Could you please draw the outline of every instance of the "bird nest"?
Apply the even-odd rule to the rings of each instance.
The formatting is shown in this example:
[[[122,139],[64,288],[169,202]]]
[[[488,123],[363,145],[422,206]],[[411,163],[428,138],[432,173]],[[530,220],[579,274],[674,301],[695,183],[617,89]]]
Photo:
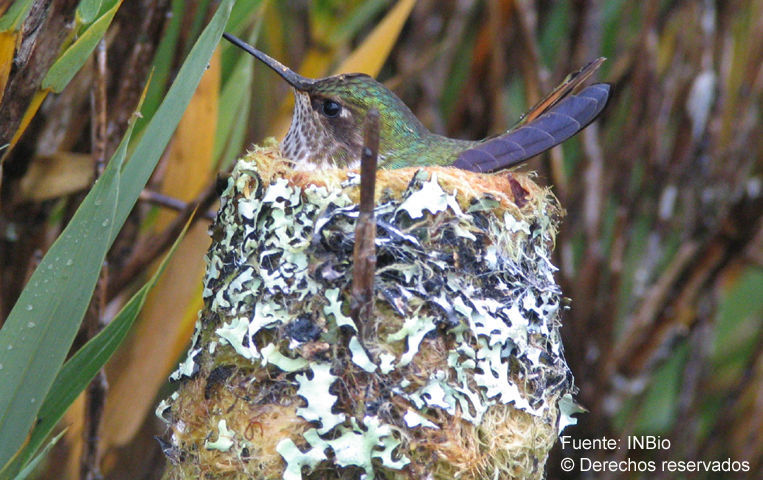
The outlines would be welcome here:
[[[228,182],[214,226],[203,292],[204,302],[189,353],[172,377],[180,388],[156,410],[172,432],[163,446],[169,460],[166,479],[206,478],[311,479],[445,479],[542,478],[546,457],[562,428],[571,421],[573,380],[565,361],[559,332],[561,293],[553,278],[555,268],[549,259],[561,211],[555,197],[521,173],[483,175],[442,167],[378,171],[376,190],[376,262],[373,315],[354,321],[349,312],[360,176],[353,170],[297,171],[271,147],[258,148],[238,162]]]

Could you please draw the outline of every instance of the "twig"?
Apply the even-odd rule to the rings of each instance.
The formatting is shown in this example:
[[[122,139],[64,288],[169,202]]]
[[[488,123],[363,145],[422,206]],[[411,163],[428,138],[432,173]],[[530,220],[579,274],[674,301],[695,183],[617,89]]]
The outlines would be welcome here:
[[[351,316],[358,328],[360,336],[363,339],[363,329],[365,325],[370,325],[373,314],[374,279],[376,260],[375,244],[376,228],[374,217],[374,205],[376,172],[379,141],[379,112],[375,109],[371,109],[366,116],[364,136],[364,146],[361,157],[361,175],[359,215],[355,231],[355,243],[353,255],[353,278],[351,298]]]
[[[187,202],[150,190],[142,190],[139,199],[148,203],[180,212],[183,212],[189,210],[189,205],[195,202]],[[214,220],[215,216],[215,212],[207,210],[199,213],[198,217],[209,220]],[[194,201],[198,202],[199,198]],[[190,210],[194,209],[190,206]]]

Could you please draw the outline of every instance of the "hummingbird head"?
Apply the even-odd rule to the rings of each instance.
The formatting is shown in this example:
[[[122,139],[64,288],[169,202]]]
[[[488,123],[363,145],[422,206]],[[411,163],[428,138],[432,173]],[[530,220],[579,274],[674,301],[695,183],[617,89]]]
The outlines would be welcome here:
[[[359,73],[342,74],[316,79],[301,76],[271,57],[226,33],[225,38],[257,58],[281,76],[293,88],[296,100],[291,125],[281,144],[282,154],[295,162],[298,168],[309,170],[328,167],[353,168],[359,164],[363,142],[363,124],[370,108],[376,108],[380,114],[380,130],[379,163],[383,164],[385,157],[412,140],[429,132],[398,97],[383,85],[368,75]]]

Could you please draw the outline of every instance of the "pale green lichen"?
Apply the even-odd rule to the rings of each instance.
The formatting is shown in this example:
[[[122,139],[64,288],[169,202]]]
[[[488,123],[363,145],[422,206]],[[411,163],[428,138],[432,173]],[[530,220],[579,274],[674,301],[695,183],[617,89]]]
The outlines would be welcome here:
[[[568,426],[575,425],[577,424],[577,419],[573,417],[573,415],[586,412],[586,409],[582,407],[576,402],[574,400],[571,394],[568,393],[563,395],[559,401],[560,417],[558,425],[558,434],[561,434],[564,429]]]
[[[236,433],[227,428],[227,423],[225,419],[221,419],[218,423],[218,438],[214,441],[205,441],[205,448],[209,450],[217,450],[223,452],[228,452],[235,443],[234,438]]]
[[[388,336],[387,341],[394,342],[402,340],[406,340],[407,346],[406,352],[402,355],[397,363],[398,367],[408,366],[418,351],[419,346],[425,335],[436,328],[433,317],[415,316],[407,319],[400,330]]]
[[[357,336],[353,336],[350,340],[348,345],[351,355],[352,362],[357,365],[365,371],[369,373],[374,373],[379,368],[376,364],[372,362],[367,353],[358,339]]]
[[[284,480],[298,480],[302,478],[300,473],[302,466],[314,467],[326,459],[325,450],[330,449],[333,453],[335,463],[340,467],[347,467],[354,466],[362,468],[365,472],[364,479],[374,480],[375,473],[372,462],[374,458],[380,459],[382,464],[390,468],[399,470],[410,462],[406,458],[394,459],[393,452],[401,443],[393,435],[392,428],[374,416],[367,416],[362,419],[362,425],[354,418],[350,419],[351,426],[338,426],[339,437],[331,439],[325,439],[320,436],[318,430],[312,429],[303,434],[311,448],[304,452],[300,451],[291,439],[286,439],[279,443],[277,450],[283,456],[286,466],[284,473]]]
[[[458,392],[446,381],[448,374],[440,369],[430,375],[429,382],[425,385],[407,396],[417,408],[421,409],[425,407],[436,408],[442,409],[451,415],[456,415],[456,396]]]
[[[424,427],[436,429],[440,428],[434,423],[428,420],[416,412],[412,410],[408,410],[405,414],[403,418],[407,426],[412,428],[419,427]]]
[[[449,195],[442,189],[438,183],[436,174],[433,174],[429,180],[421,182],[421,188],[413,192],[399,205],[398,210],[407,212],[412,219],[417,219],[423,217],[425,211],[435,214],[443,211],[447,208],[455,203],[455,201],[449,201]]]
[[[395,364],[396,356],[385,352],[379,354],[379,368],[381,373],[386,375],[387,374],[394,370]]]
[[[346,326],[351,328],[352,330],[357,331],[357,328],[353,320],[342,312],[342,303],[339,299],[340,291],[338,288],[333,288],[325,291],[325,296],[329,304],[323,307],[323,312],[327,315],[332,315],[337,326],[339,327]]]
[[[262,357],[262,365],[264,366],[269,364],[277,367],[284,372],[294,372],[302,370],[308,366],[308,362],[302,358],[291,358],[285,355],[281,354],[276,345],[271,343],[261,349]]]
[[[345,414],[333,414],[332,409],[338,398],[329,391],[337,377],[330,373],[331,366],[327,364],[310,364],[310,369],[313,377],[309,379],[307,374],[299,374],[294,378],[299,385],[297,393],[306,400],[307,406],[297,410],[298,415],[309,421],[313,421],[322,424],[317,433],[325,434],[345,420]]]
[[[392,452],[401,443],[393,437],[391,426],[382,422],[377,416],[365,416],[362,421],[362,429],[355,418],[351,418],[351,427],[340,426],[341,435],[337,438],[326,443],[334,452],[338,466],[357,466],[363,468],[369,480],[375,478],[372,462],[372,458],[378,458],[382,460],[382,464],[393,469],[403,468],[409,461],[405,458],[394,460]]]
[[[191,347],[187,353],[186,358],[179,364],[177,368],[170,376],[170,381],[178,381],[183,378],[190,378],[196,373],[198,368],[197,359],[202,349],[199,345],[200,335],[200,323],[197,319],[195,330],[191,342]]]
[[[176,401],[179,395],[178,392],[173,392],[168,399],[163,399],[157,406],[155,410],[155,416],[165,421],[170,421],[166,416],[165,418],[165,413],[169,412],[171,408],[173,402]]]
[[[261,356],[256,348],[251,348],[244,344],[243,340],[248,335],[249,327],[249,320],[244,316],[234,318],[215,331],[222,341],[227,343],[232,346],[239,355],[250,360],[259,359]]]
[[[327,459],[324,452],[327,446],[325,441],[320,437],[315,429],[311,429],[304,433],[303,437],[312,447],[303,453],[289,437],[279,442],[277,446],[277,451],[283,458],[286,465],[283,472],[283,480],[302,480],[302,468],[307,467],[312,470],[319,464]]]

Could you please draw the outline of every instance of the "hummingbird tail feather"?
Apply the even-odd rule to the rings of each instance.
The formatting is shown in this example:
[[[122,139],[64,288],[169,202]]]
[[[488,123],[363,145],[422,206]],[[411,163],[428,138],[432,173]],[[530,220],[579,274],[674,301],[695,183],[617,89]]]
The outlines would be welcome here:
[[[461,153],[452,166],[475,172],[493,172],[511,167],[545,151],[570,138],[588,125],[602,112],[608,101],[611,86],[604,83],[589,86],[577,94],[567,96],[542,115],[517,129],[498,137],[487,140]]]

